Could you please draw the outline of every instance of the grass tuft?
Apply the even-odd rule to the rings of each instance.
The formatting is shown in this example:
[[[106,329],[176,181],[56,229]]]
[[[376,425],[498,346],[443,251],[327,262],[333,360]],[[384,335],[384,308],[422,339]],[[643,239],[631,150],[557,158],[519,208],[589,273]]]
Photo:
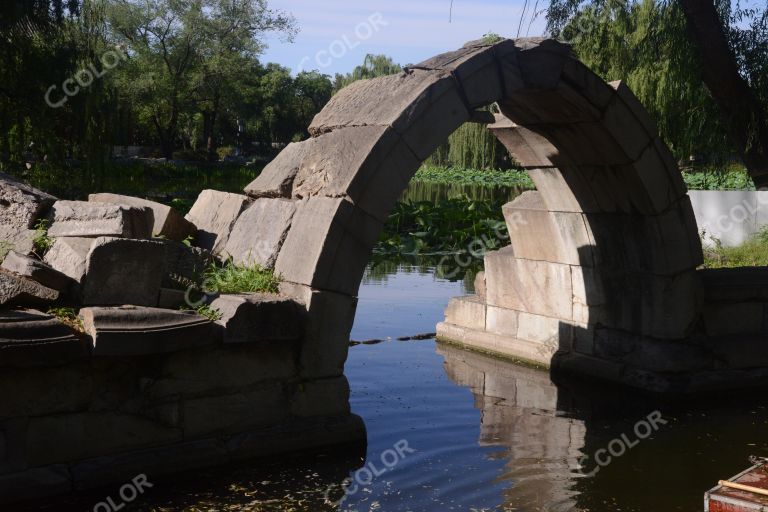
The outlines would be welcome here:
[[[55,239],[47,234],[49,225],[48,221],[44,219],[39,219],[34,228],[33,245],[36,253],[41,259],[52,247],[54,245]]]
[[[78,313],[75,309],[67,307],[52,307],[48,309],[47,313],[53,316],[66,325],[79,332],[85,332],[82,321],[79,317]]]
[[[764,226],[760,231],[742,245],[734,247],[724,247],[719,239],[711,238],[715,245],[708,247],[704,247],[704,268],[728,268],[741,267],[768,266],[768,226]]]
[[[211,265],[205,272],[205,283],[207,288],[222,293],[240,293],[255,292],[278,293],[280,280],[272,270],[264,268],[258,265],[244,266],[234,264],[230,259],[222,265]]]

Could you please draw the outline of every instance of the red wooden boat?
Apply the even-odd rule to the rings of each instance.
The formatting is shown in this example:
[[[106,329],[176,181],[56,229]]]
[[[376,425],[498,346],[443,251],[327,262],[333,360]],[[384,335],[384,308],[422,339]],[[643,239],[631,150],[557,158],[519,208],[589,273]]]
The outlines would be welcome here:
[[[721,481],[719,485],[707,492],[705,496],[705,512],[753,512],[757,511],[768,512],[768,461],[762,461],[749,469],[739,474],[727,481]]]

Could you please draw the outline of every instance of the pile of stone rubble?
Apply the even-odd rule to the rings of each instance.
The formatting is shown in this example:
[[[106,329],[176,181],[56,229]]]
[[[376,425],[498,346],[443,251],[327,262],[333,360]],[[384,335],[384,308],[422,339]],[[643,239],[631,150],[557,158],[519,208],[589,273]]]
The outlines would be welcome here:
[[[302,308],[292,300],[269,294],[235,294],[210,297],[211,305],[222,317],[215,321],[181,309],[201,305],[199,288],[205,269],[215,258],[225,256],[230,236],[239,217],[252,202],[246,195],[204,190],[186,218],[169,206],[139,198],[110,194],[91,194],[88,201],[63,201],[6,175],[0,174],[0,256],[5,253],[0,270],[0,366],[14,361],[43,362],[51,357],[58,361],[90,355],[136,355],[165,352],[212,343],[239,343],[269,339],[298,339]],[[46,311],[64,306],[78,311],[82,329],[64,323]],[[46,226],[47,232],[35,227]]]

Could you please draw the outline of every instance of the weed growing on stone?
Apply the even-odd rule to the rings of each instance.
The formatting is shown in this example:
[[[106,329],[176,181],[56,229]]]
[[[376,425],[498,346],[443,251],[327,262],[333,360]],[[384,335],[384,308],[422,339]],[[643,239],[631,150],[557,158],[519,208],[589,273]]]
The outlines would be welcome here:
[[[765,226],[755,235],[740,246],[732,247],[727,247],[722,245],[719,240],[713,239],[715,245],[704,248],[704,268],[726,268],[760,266],[768,266],[768,226]]]
[[[218,309],[213,308],[209,305],[205,304],[196,308],[190,308],[182,307],[181,310],[188,310],[195,311],[199,315],[208,319],[212,321],[217,321],[222,318],[222,314]]]
[[[0,241],[0,262],[4,260],[8,253],[14,249],[14,245],[10,242],[3,240],[4,241]]]
[[[34,230],[33,244],[36,254],[41,258],[53,245],[56,240],[48,235],[48,221],[45,219],[41,219],[36,222]]]
[[[213,264],[205,271],[205,279],[206,287],[219,293],[239,293],[254,292],[277,293],[280,280],[272,270],[263,268],[259,265],[241,266],[229,260],[221,265]]]
[[[77,312],[74,308],[64,307],[52,307],[48,309],[48,314],[53,316],[66,325],[79,332],[84,332],[84,329],[82,321],[79,317]]]

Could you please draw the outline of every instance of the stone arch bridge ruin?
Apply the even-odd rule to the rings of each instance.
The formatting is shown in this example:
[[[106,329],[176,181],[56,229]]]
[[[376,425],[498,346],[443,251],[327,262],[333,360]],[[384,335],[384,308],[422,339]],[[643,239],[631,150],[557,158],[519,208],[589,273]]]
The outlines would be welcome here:
[[[768,375],[764,273],[751,269],[701,271],[702,250],[689,198],[677,165],[646,111],[624,83],[606,83],[575,58],[567,45],[540,39],[505,40],[472,42],[394,75],[357,82],[338,93],[310,125],[311,139],[288,145],[240,195],[205,190],[187,217],[200,248],[220,257],[272,267],[282,277],[279,296],[220,296],[213,305],[224,311],[224,318],[214,323],[164,310],[165,296],[115,288],[94,261],[164,254],[157,241],[140,241],[149,248],[139,250],[120,233],[82,247],[62,229],[52,251],[68,263],[82,256],[78,277],[82,290],[87,337],[76,338],[44,314],[4,310],[0,327],[0,387],[7,398],[0,407],[0,495],[24,499],[127,480],[138,472],[159,475],[258,456],[365,439],[363,423],[350,413],[344,367],[360,281],[386,217],[420,165],[457,128],[468,121],[485,123],[536,182],[536,191],[526,192],[504,207],[511,245],[488,254],[473,296],[452,299],[438,337],[463,346],[551,366],[553,373],[570,373],[652,391],[681,393],[764,384]],[[37,289],[4,271],[0,281],[15,283],[16,296],[34,295]],[[155,232],[162,232],[171,214],[154,205]],[[146,278],[145,266],[129,266],[135,281]],[[90,200],[123,204],[129,199],[101,196]],[[497,103],[500,115],[481,109]],[[65,202],[55,214],[77,207]],[[32,278],[44,272],[30,264]],[[19,184],[18,195],[34,194]]]

